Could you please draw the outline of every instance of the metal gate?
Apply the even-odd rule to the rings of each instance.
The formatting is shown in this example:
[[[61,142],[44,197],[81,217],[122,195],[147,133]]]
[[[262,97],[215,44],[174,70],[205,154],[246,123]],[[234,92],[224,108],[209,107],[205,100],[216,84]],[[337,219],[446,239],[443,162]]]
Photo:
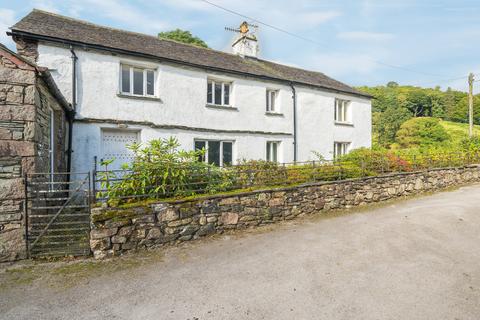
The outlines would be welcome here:
[[[89,237],[90,225],[90,173],[82,174],[75,174],[76,180],[69,180],[70,173],[33,173],[25,176],[25,188],[26,204],[25,208],[26,218],[26,238],[27,250],[29,257],[48,257],[81,256],[90,255]]]

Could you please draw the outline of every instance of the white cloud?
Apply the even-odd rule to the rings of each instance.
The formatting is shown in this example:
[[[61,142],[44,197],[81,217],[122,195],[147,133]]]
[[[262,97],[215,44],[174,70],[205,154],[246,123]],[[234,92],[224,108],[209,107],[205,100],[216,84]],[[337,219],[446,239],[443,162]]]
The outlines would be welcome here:
[[[0,42],[8,47],[12,49],[16,46],[10,36],[7,36],[6,32],[8,31],[8,28],[15,24],[16,20],[15,13],[13,10],[8,9],[0,8]]]
[[[372,74],[378,67],[374,60],[367,54],[350,54],[330,53],[328,54],[316,54],[307,62],[314,70],[318,70],[330,76],[335,77],[351,76],[355,74],[366,75]]]
[[[364,32],[366,31],[352,31],[348,32],[341,32],[336,35],[340,39],[346,40],[361,41],[383,41],[390,40],[394,38],[394,35],[389,33],[366,32]]]
[[[54,3],[53,1],[47,0],[35,0],[31,1],[31,6],[34,8],[38,9],[43,10],[54,13],[59,13],[60,11]]]
[[[77,6],[76,9],[77,12],[84,11],[93,11],[101,16],[117,21],[134,28],[140,32],[153,32],[155,33],[170,27],[169,23],[164,21],[159,17],[154,14],[150,15],[149,12],[144,12],[131,5],[128,4],[123,1],[115,0],[104,0],[100,1],[94,0],[87,0],[83,2],[84,6],[83,7]]]
[[[310,27],[314,27],[332,20],[342,15],[339,11],[318,11],[316,12],[310,12],[296,15],[295,21],[296,20],[304,26],[308,25]]]

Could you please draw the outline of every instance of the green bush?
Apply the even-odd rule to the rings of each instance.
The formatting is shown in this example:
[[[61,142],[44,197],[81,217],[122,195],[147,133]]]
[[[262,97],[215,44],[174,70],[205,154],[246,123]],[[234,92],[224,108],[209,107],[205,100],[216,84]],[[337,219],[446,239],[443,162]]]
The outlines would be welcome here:
[[[426,147],[440,144],[450,139],[446,130],[441,126],[439,118],[421,117],[419,118],[413,118],[403,123],[398,131],[396,135],[396,141],[402,148],[421,147]]]
[[[227,168],[230,177],[234,179],[234,183],[237,187],[242,188],[257,186],[261,186],[280,185],[285,183],[286,179],[286,168],[278,163],[261,160],[244,160],[246,159],[240,161],[238,165]]]
[[[217,192],[227,190],[232,183],[226,172],[216,166],[197,161],[200,157],[204,156],[204,150],[198,151],[189,151],[179,150],[180,144],[176,138],[150,140],[145,147],[138,144],[128,146],[134,153],[133,161],[122,168],[127,171],[118,177],[112,176],[111,172],[103,173],[103,189],[107,189],[103,196],[113,199],[123,199],[127,203],[129,198],[135,199],[139,196],[146,197],[161,197],[186,196],[206,192]]]
[[[399,150],[373,149],[361,148],[352,151],[333,162],[321,161],[311,162],[306,164],[286,165],[260,160],[242,160],[238,165],[221,168],[197,160],[205,156],[205,150],[189,151],[179,150],[179,143],[175,138],[150,141],[146,146],[135,144],[128,147],[134,152],[134,160],[124,167],[125,171],[117,176],[111,171],[98,172],[104,192],[101,196],[108,199],[112,203],[136,201],[140,199],[146,199],[189,196],[204,193],[216,193],[231,190],[302,184],[317,181],[331,181],[377,175],[390,172],[406,172],[423,169],[456,166],[480,162],[480,139],[476,138],[463,141],[461,149],[450,149],[446,153],[444,147],[436,145]],[[112,160],[108,160],[102,163],[107,169]]]

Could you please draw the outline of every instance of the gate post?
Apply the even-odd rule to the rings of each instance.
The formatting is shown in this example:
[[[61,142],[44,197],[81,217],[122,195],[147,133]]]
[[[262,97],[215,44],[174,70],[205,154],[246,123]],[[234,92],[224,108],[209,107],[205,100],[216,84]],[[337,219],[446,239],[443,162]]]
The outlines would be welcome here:
[[[24,184],[24,217],[25,235],[24,237],[25,241],[25,245],[26,255],[27,259],[30,258],[29,242],[28,235],[28,178],[27,173],[24,173],[24,178],[23,176]]]

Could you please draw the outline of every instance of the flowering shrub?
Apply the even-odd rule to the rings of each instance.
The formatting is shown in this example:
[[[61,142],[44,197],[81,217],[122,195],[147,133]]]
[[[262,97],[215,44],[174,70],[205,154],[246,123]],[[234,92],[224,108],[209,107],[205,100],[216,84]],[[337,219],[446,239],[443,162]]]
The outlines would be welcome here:
[[[466,142],[464,150],[447,153],[434,149],[414,149],[393,151],[382,149],[371,150],[366,148],[356,149],[332,162],[323,160],[304,164],[286,165],[260,160],[241,160],[238,165],[221,168],[198,160],[204,157],[206,150],[189,151],[179,150],[179,143],[175,138],[151,140],[146,146],[135,144],[128,147],[134,152],[134,160],[123,168],[126,170],[119,175],[107,170],[98,173],[103,190],[100,196],[114,202],[128,202],[133,199],[180,197],[204,193],[214,193],[239,189],[294,185],[318,181],[330,181],[378,175],[391,172],[408,172],[430,168],[456,166],[480,162],[479,151],[476,141]],[[107,160],[102,163],[107,167],[112,160]]]

